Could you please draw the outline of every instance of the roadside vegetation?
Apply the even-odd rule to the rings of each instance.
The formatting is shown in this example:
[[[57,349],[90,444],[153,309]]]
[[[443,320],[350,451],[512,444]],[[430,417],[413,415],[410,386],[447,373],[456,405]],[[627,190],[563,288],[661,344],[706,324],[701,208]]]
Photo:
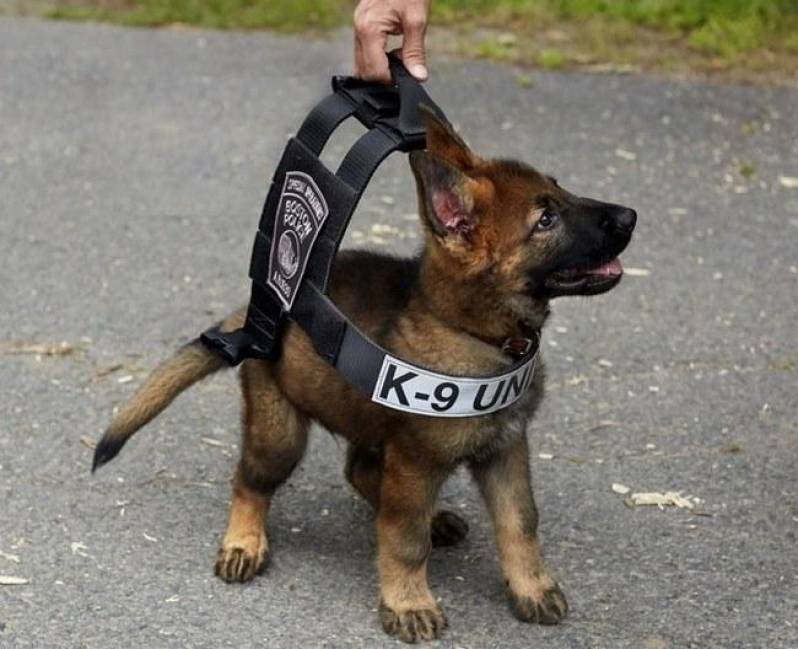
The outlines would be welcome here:
[[[717,73],[742,79],[794,81],[798,70],[798,0],[432,0],[432,49],[547,68],[582,68],[619,71],[640,69],[676,73]],[[344,25],[350,20],[353,4],[351,0],[17,0],[12,10],[43,14],[53,18],[106,21],[135,26],[154,26],[185,24],[222,29],[271,29],[288,32],[323,31]]]

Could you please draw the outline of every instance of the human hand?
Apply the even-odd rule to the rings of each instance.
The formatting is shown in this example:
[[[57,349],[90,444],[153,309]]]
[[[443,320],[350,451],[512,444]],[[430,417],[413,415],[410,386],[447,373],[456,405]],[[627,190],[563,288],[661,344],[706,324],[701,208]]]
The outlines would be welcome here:
[[[428,75],[426,66],[425,41],[429,0],[360,0],[354,12],[355,38],[355,75],[365,80],[389,83],[391,79],[387,55],[385,50],[389,35],[402,34],[403,40],[399,55],[411,75],[420,81],[426,80]]]

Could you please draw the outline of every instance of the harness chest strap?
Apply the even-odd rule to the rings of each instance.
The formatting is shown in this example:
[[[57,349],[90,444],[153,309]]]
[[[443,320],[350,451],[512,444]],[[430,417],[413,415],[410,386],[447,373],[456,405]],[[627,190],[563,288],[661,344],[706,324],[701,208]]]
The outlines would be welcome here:
[[[396,58],[390,57],[395,86],[367,84],[348,77],[333,79],[334,93],[320,102],[309,114],[295,137],[289,140],[271,184],[256,235],[249,275],[254,282],[244,328],[227,334],[214,327],[202,334],[201,341],[233,365],[247,358],[279,358],[281,336],[287,319],[296,322],[309,336],[317,353],[335,368],[346,381],[368,395],[372,401],[397,410],[438,417],[465,417],[486,414],[508,407],[523,395],[534,374],[539,348],[537,337],[516,353],[517,361],[500,373],[482,377],[464,377],[441,374],[393,356],[362,333],[327,297],[326,290],[332,263],[350,219],[374,171],[389,153],[424,148],[425,136],[419,106],[424,104],[445,120],[442,112]],[[322,148],[338,125],[353,114],[369,129],[350,149],[334,175],[318,158]]]

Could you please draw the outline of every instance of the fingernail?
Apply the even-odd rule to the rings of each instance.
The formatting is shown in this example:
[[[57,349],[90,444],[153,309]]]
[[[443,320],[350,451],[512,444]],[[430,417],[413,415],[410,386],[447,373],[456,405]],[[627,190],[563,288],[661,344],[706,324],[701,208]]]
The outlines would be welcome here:
[[[428,75],[427,69],[424,65],[420,64],[415,64],[410,67],[410,72],[416,79],[421,80],[426,80]]]

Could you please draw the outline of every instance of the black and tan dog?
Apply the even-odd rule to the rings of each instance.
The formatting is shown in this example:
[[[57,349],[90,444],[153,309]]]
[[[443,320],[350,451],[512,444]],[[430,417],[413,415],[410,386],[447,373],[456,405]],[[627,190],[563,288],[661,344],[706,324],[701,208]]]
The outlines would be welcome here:
[[[282,356],[277,362],[245,360],[240,372],[243,400],[243,450],[235,473],[229,523],[214,567],[217,575],[228,582],[249,581],[265,567],[270,548],[264,527],[273,495],[304,455],[311,419],[349,440],[345,477],[376,511],[381,620],[385,631],[409,642],[438,638],[447,621],[427,583],[427,562],[432,545],[457,543],[468,528],[454,513],[435,510],[437,491],[458,465],[466,464],[480,488],[494,525],[499,553],[513,611],[520,620],[556,625],[567,613],[566,599],[542,563],[537,529],[538,515],[531,488],[526,428],[543,395],[544,372],[541,362],[526,394],[508,409],[473,418],[433,418],[396,411],[375,404],[347,384],[315,352],[303,331],[293,324],[286,331]],[[402,260],[363,252],[341,253],[336,263],[329,294],[365,333],[396,355],[440,372],[474,376],[492,373],[512,363],[502,349],[505,341],[532,337],[540,331],[549,313],[549,299],[566,295],[593,295],[613,289],[623,275],[617,256],[630,241],[637,215],[631,209],[573,196],[552,179],[519,162],[479,159],[451,129],[428,116],[428,151],[411,154],[426,242],[418,259]],[[95,468],[112,459],[133,433],[163,410],[183,390],[223,366],[223,362],[198,342],[187,345],[157,368],[116,416],[95,452]],[[227,331],[243,325],[243,310],[228,316],[222,327]]]

